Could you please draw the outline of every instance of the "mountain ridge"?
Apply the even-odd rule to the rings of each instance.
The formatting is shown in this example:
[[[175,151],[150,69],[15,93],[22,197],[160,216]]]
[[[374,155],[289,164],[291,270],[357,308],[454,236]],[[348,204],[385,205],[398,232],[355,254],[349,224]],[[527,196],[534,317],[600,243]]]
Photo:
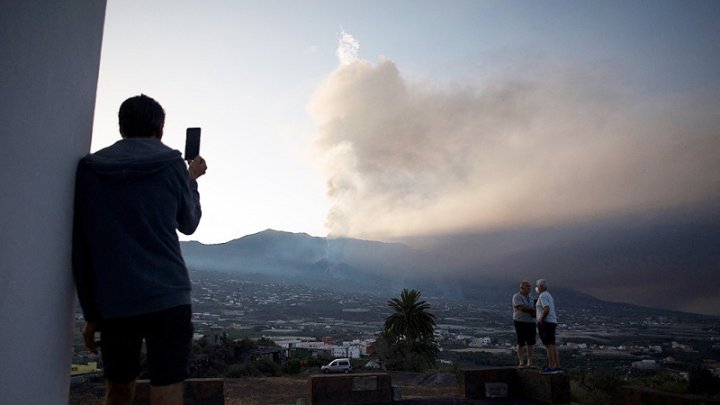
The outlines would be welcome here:
[[[180,243],[189,269],[216,271],[287,283],[331,289],[337,291],[361,292],[377,295],[394,296],[403,288],[414,288],[422,290],[425,296],[438,295],[453,299],[471,299],[491,303],[504,303],[517,289],[517,281],[501,280],[494,278],[471,280],[452,277],[454,271],[463,271],[463,264],[431,252],[410,247],[401,243],[389,243],[347,238],[327,238],[311,236],[307,234],[268,229],[219,244],[204,244],[194,241]],[[574,304],[597,308],[604,306],[626,306],[659,309],[649,306],[603,300],[590,294],[567,287],[552,287],[552,291],[562,295],[565,302],[569,300]]]

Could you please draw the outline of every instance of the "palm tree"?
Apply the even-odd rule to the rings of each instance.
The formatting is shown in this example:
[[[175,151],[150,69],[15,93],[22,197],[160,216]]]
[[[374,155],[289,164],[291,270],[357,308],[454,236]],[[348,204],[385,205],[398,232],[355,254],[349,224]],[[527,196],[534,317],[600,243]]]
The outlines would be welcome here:
[[[413,357],[418,356],[428,365],[434,364],[438,350],[434,337],[435,319],[433,314],[426,312],[431,306],[424,301],[420,300],[420,291],[404,289],[401,293],[399,298],[394,298],[388,301],[388,305],[395,311],[386,320],[380,338],[393,347],[397,364],[403,364],[414,363]]]

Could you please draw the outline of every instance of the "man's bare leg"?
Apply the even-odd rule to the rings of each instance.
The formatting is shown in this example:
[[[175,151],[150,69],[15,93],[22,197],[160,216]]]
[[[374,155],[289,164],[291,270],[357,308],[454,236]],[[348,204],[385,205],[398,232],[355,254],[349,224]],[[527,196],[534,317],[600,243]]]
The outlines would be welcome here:
[[[546,345],[546,349],[548,357],[548,367],[551,368],[558,368],[557,355],[557,353],[555,345]]]
[[[519,368],[523,367],[524,364],[523,359],[523,348],[525,347],[518,344],[517,347],[518,366]]]
[[[150,401],[151,405],[183,405],[183,382],[173,384],[160,386],[151,386],[150,395]]]
[[[527,345],[527,361],[526,366],[529,367],[533,367],[533,345]]]
[[[105,405],[131,405],[132,403],[135,391],[135,380],[125,384],[119,383],[113,383],[109,381],[106,381],[106,390]]]

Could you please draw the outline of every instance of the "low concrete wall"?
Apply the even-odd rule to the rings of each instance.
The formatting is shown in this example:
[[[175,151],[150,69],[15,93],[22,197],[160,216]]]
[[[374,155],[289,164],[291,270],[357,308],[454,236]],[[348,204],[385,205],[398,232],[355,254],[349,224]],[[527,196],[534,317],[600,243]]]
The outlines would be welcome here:
[[[619,394],[618,405],[685,405],[720,404],[719,400],[709,400],[700,396],[692,395],[687,395],[673,394],[638,386],[624,386],[619,388]]]
[[[518,369],[517,373],[519,377],[520,385],[520,392],[523,396],[555,404],[567,404],[571,403],[571,394],[569,378],[564,374],[541,375],[536,369]]]
[[[541,375],[537,369],[493,368],[485,369],[467,369],[461,370],[461,379],[460,384],[461,392],[466,399],[481,399],[486,398],[485,391],[485,383],[507,383],[509,397],[529,398],[555,404],[567,404],[571,402],[569,378],[563,374]]]
[[[224,383],[222,379],[187,379],[184,385],[184,405],[225,405],[224,390]],[[136,391],[133,405],[150,405],[150,384],[148,380],[138,380],[136,387]]]
[[[515,368],[489,368],[487,369],[467,369],[461,370],[461,376],[460,380],[461,394],[467,399],[479,399],[486,398],[485,391],[485,383],[504,383],[508,385],[508,396],[518,396],[520,385],[519,379]]]
[[[310,405],[345,405],[368,404],[391,404],[393,399],[392,394],[391,376],[385,373],[359,373],[357,374],[319,375],[310,376],[308,382],[308,396]]]

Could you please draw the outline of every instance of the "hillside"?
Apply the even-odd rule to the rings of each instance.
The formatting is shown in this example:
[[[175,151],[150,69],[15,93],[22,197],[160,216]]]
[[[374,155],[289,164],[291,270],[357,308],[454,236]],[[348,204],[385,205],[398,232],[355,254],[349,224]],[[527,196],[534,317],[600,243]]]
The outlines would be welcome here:
[[[196,242],[182,242],[181,247],[188,267],[192,269],[217,271],[275,278],[279,281],[341,290],[371,292],[382,290],[395,290],[415,285],[430,286],[434,285],[440,290],[457,287],[457,283],[446,277],[446,270],[454,266],[451,260],[414,249],[402,244],[367,241],[347,238],[321,238],[299,233],[292,233],[273,230],[267,230],[221,244],[207,245]]]

